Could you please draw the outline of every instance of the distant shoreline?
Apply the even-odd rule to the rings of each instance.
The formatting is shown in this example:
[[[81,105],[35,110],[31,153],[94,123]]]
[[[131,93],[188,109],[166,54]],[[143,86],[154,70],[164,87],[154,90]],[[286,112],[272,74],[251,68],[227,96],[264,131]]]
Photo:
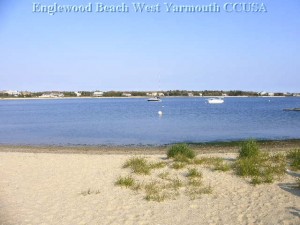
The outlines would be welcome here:
[[[17,98],[19,97],[13,98],[0,98],[0,100],[54,100],[73,99],[140,99],[144,98],[145,99],[149,98],[149,96],[132,96],[128,97],[68,97],[48,98],[31,97]],[[300,96],[165,96],[161,98],[211,98],[215,97],[222,98],[285,98],[296,97],[300,97]]]

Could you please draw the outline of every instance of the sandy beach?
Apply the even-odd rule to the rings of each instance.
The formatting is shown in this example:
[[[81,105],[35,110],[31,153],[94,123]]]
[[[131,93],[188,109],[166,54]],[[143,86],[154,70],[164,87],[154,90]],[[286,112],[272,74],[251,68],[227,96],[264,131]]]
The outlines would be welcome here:
[[[132,157],[132,153],[120,152],[105,154],[88,154],[62,153],[58,154],[49,152],[39,153],[22,151],[10,146],[10,150],[1,146],[0,159],[0,225],[40,224],[140,224],[159,224],[163,225],[184,224],[293,224],[299,224],[300,216],[300,189],[292,188],[299,173],[289,172],[281,180],[274,183],[255,186],[251,185],[245,180],[235,175],[233,171],[225,172],[219,172],[206,168],[201,168],[204,182],[212,187],[212,194],[204,195],[197,199],[191,200],[183,195],[179,196],[174,200],[167,200],[162,202],[146,201],[142,194],[128,189],[119,187],[114,184],[118,176],[129,174],[128,170],[121,168],[125,161]],[[162,152],[147,155],[139,153],[135,154],[153,161],[160,161],[166,157]],[[213,153],[205,155],[222,157],[230,161],[236,157],[237,153]],[[181,173],[185,172],[184,168]]]

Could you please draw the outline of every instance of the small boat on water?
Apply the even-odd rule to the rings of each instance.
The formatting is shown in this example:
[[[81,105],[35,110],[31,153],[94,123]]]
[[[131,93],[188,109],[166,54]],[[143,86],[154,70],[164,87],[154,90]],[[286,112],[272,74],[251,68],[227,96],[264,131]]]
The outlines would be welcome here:
[[[159,98],[161,97],[155,97],[147,99],[147,101],[152,102],[159,102],[163,101]]]
[[[210,104],[220,104],[224,103],[224,99],[222,98],[211,98],[207,99],[207,102]]]
[[[282,109],[285,111],[300,111],[300,108],[285,108],[287,109]]]

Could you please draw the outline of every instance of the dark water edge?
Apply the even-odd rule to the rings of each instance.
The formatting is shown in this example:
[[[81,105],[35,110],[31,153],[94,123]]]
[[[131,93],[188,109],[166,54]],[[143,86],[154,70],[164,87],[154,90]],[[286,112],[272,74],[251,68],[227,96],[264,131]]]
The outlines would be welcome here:
[[[167,144],[132,144],[128,145],[108,144],[91,145],[87,144],[76,144],[78,145],[70,144],[66,145],[56,144],[47,145],[47,144],[42,145],[38,144],[10,144],[0,143],[0,147],[14,147],[21,148],[19,147],[30,148],[32,147],[37,148],[74,148],[83,149],[87,148],[96,149],[103,149],[107,148],[109,149],[113,148],[122,149],[128,149],[133,148],[131,149],[142,148],[148,149],[155,148],[166,148],[171,146],[175,144],[185,143],[192,147],[240,147],[245,141],[250,140],[254,140],[261,146],[268,147],[275,146],[281,146],[292,145],[300,148],[300,139],[254,139],[251,138],[247,139],[243,139],[228,141],[223,141],[201,142],[179,142]]]

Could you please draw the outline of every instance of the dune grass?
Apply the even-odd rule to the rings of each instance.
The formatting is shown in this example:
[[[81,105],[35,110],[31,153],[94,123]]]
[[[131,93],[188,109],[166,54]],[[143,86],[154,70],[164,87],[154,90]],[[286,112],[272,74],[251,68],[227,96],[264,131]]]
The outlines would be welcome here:
[[[200,198],[204,194],[210,194],[213,190],[213,186],[203,183],[203,174],[199,168],[208,168],[214,171],[227,171],[233,169],[236,174],[249,180],[251,184],[255,185],[265,183],[271,183],[281,178],[285,173],[287,163],[286,159],[288,159],[292,168],[299,169],[299,160],[300,150],[295,150],[288,153],[286,158],[285,154],[273,154],[262,152],[259,148],[257,143],[253,140],[249,140],[242,145],[237,158],[233,163],[226,162],[223,158],[215,157],[206,157],[196,158],[195,154],[192,150],[192,153],[187,145],[183,144],[172,146],[167,153],[168,157],[167,161],[148,162],[144,157],[133,157],[126,161],[122,168],[130,168],[135,175],[135,180],[132,176],[120,177],[115,184],[119,186],[125,187],[143,194],[146,200],[159,202],[175,198],[180,195],[186,195],[192,200]],[[153,169],[158,170],[150,174]],[[151,175],[142,177],[139,175]],[[298,180],[298,184],[300,188],[300,181]]]
[[[127,160],[123,166],[123,168],[130,168],[132,171],[134,173],[146,175],[149,175],[151,170],[151,168],[149,164],[145,158],[138,157],[134,157],[128,160]]]
[[[300,170],[300,149],[296,149],[291,151],[287,154],[287,158],[290,165],[290,168],[295,171]]]
[[[174,162],[171,166],[172,168],[177,170],[185,168],[187,164],[182,162]]]
[[[229,171],[231,168],[231,166],[227,163],[224,162],[224,159],[217,157],[203,157],[201,158],[197,158],[193,160],[193,164],[198,165],[203,165],[210,168],[214,170],[223,171]]]
[[[193,178],[197,177],[198,178],[202,178],[202,176],[203,176],[201,172],[200,172],[195,168],[192,168],[188,169],[187,177]]]
[[[243,145],[240,152],[237,161],[233,164],[237,175],[250,178],[250,183],[255,185],[265,183],[271,183],[281,178],[285,173],[286,163],[286,159],[284,155],[280,154],[276,154],[272,155],[268,153],[264,153],[259,150],[256,143],[252,139]]]
[[[261,153],[259,149],[259,147],[256,141],[254,140],[249,140],[247,141],[242,143],[241,148],[239,152],[239,158],[243,158],[256,157]]]
[[[186,144],[176,144],[172,146],[171,147],[167,153],[168,158],[173,158],[178,157],[192,159],[196,156],[195,152]]]
[[[187,189],[187,195],[191,198],[189,199],[193,200],[200,198],[203,194],[211,194],[212,192],[212,188],[209,184],[209,186],[204,186],[200,184],[201,185],[190,185]],[[195,183],[196,182],[192,183],[195,184]]]
[[[115,183],[115,185],[122,186],[127,188],[134,187],[135,183],[135,180],[132,178],[134,177],[128,176],[124,177],[119,177]]]

